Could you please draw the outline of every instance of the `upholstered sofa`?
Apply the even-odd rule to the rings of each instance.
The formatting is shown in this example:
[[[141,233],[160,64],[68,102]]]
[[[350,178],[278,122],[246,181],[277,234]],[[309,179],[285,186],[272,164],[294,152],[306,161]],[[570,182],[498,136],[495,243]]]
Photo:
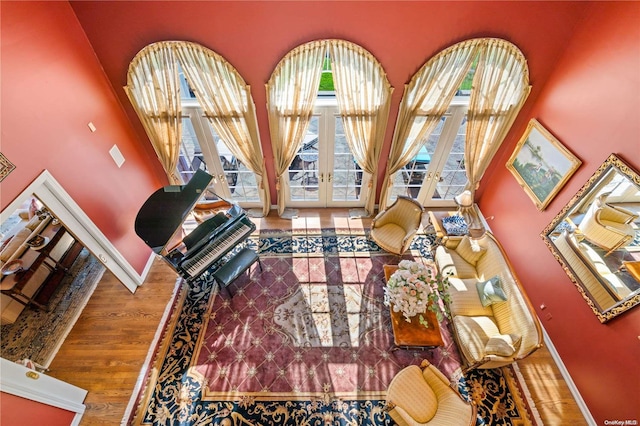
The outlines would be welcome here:
[[[615,271],[611,271],[602,257],[588,244],[584,241],[580,241],[579,236],[573,232],[565,230],[552,241],[570,269],[597,305],[598,308],[602,313],[630,295],[631,291],[615,273]]]
[[[486,232],[481,238],[473,239],[467,236],[449,238],[444,245],[437,247],[435,257],[440,272],[449,276],[450,311],[453,329],[466,369],[481,368],[497,368],[526,357],[542,346],[543,337],[539,321],[531,304],[523,290],[500,244],[490,232]]]

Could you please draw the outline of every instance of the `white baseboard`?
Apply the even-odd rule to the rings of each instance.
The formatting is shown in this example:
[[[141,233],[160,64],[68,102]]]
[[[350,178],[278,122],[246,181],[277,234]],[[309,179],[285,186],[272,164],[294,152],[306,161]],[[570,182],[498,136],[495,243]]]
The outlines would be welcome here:
[[[542,327],[544,338],[544,343],[550,353],[569,388],[577,404],[589,426],[597,426],[597,425],[588,408],[560,357],[557,351],[545,329]]]
[[[141,274],[141,279],[143,284],[145,281],[157,256],[153,251],[149,258],[145,265],[145,266]]]

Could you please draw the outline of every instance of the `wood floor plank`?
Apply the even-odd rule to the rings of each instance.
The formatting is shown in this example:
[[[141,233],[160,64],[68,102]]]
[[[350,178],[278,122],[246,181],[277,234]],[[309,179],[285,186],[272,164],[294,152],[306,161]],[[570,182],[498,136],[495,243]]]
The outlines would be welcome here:
[[[174,290],[177,276],[171,268],[160,260],[155,260],[144,284],[133,295],[109,272],[105,273],[79,319],[62,346],[50,367],[50,375],[85,389],[89,390],[85,403],[87,408],[80,425],[117,425],[121,422],[161,319]],[[548,350],[543,347],[527,359],[517,362],[536,406],[545,425],[582,425],[586,423],[581,413]],[[251,219],[256,223],[257,231],[268,229],[284,229],[301,230],[307,228],[350,228],[358,231],[370,227],[371,218],[349,219],[347,209],[321,209],[317,210],[300,210],[298,219],[290,220],[280,219],[273,213],[267,218]]]

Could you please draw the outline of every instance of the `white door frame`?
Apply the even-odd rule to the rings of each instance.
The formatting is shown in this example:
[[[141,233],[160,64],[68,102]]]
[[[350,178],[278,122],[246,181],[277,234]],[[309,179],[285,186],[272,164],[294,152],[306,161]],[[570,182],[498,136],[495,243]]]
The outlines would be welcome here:
[[[5,359],[0,357],[0,369],[3,373],[0,377],[0,390],[6,393],[75,413],[72,426],[79,425],[81,419],[86,407],[83,403],[87,394],[86,390],[80,388]]]
[[[47,206],[50,211],[64,224],[65,228],[95,256],[100,260],[111,273],[121,281],[123,285],[133,293],[144,281],[143,277],[128,262],[55,179],[48,170],[44,170],[21,194],[0,213],[0,222],[3,222],[25,202],[30,196],[34,195]]]

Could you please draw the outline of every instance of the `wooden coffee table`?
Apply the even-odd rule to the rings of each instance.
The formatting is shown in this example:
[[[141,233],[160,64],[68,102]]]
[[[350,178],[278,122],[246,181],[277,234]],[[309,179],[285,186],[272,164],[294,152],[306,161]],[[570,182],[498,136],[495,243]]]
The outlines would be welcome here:
[[[422,315],[429,325],[427,328],[419,322],[419,316],[411,318],[411,322],[407,322],[401,312],[395,312],[390,306],[391,319],[395,345],[402,348],[431,348],[445,346],[438,321],[434,312],[428,310]],[[397,265],[384,265],[385,280],[388,280],[393,273],[398,269]]]

